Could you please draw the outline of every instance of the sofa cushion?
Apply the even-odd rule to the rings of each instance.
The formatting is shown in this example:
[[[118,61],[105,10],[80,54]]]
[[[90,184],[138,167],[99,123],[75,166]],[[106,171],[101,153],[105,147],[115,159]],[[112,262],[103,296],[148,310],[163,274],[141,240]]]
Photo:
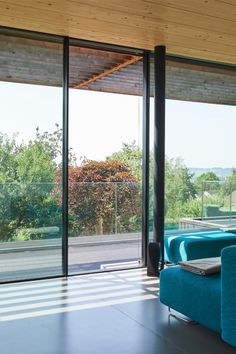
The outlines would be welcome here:
[[[221,329],[221,274],[219,273],[203,277],[186,271],[177,266],[162,270],[160,276],[160,301],[164,304],[207,327],[220,333]]]
[[[236,234],[219,230],[209,231],[195,231],[181,234],[169,235],[165,235],[164,239],[165,253],[165,260],[169,262],[176,263],[180,261],[184,261],[202,258],[215,257],[220,256],[221,251],[224,247],[236,244]]]
[[[236,246],[232,246],[223,249],[221,259],[222,257],[222,297],[221,306],[222,338],[227,342],[232,345],[236,347],[236,263]]]

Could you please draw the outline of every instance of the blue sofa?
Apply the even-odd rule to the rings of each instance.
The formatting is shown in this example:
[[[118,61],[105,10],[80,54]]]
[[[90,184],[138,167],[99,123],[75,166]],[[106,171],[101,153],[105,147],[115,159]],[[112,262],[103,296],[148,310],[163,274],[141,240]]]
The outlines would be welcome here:
[[[199,231],[193,230],[192,232],[176,233],[177,234],[172,233],[164,236],[165,257],[165,261],[172,263],[177,263],[180,261],[184,261],[202,258],[215,257],[220,256],[221,250],[225,247],[232,245],[236,245],[236,234],[231,232],[225,232],[221,230],[209,230]]]
[[[160,276],[160,301],[169,307],[179,312],[212,330],[216,331],[221,334],[222,339],[226,342],[236,347],[236,246],[230,246],[223,249],[221,255],[221,273],[206,276],[202,276],[191,273],[180,268],[180,266],[175,266],[162,270]]]

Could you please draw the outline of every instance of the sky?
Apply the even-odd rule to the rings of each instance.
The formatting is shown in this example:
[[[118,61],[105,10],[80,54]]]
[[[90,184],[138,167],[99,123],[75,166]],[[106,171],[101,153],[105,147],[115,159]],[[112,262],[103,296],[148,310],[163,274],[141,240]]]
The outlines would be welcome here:
[[[69,143],[77,157],[86,157],[90,159],[103,160],[108,156],[121,149],[123,143],[131,143],[135,140],[137,144],[142,145],[142,99],[138,97],[78,90],[70,90],[69,103],[69,115],[70,119],[69,132]],[[207,168],[218,167],[236,167],[236,144],[235,134],[236,128],[236,107],[167,100],[166,105],[166,153],[168,157],[173,158],[181,157],[187,167],[203,167]],[[1,132],[10,135],[18,132],[18,140],[34,139],[36,127],[39,127],[40,131],[53,131],[57,122],[62,127],[62,89],[58,88],[0,82],[0,110]],[[153,135],[153,129],[151,129],[151,138]]]
[[[236,167],[236,141],[235,137],[236,127],[236,107],[231,106],[177,101],[172,101],[168,100],[166,106],[166,153],[169,157],[178,156],[182,156],[187,167]]]

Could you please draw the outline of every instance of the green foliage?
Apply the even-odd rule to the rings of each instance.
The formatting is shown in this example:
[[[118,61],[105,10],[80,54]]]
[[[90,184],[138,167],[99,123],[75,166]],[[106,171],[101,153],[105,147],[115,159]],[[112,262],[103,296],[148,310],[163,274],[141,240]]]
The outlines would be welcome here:
[[[188,202],[184,204],[182,212],[182,216],[185,217],[201,217],[202,208],[201,199],[199,198],[193,198],[188,201]]]
[[[61,175],[60,171],[62,131],[57,124],[55,131],[51,133],[47,132],[41,133],[37,127],[35,138],[27,143],[18,143],[17,134],[11,138],[0,133],[0,237],[2,241],[40,239],[46,236],[44,232],[32,232],[38,228],[56,226],[60,229],[61,219]],[[142,160],[142,150],[134,142],[130,144],[123,144],[122,149],[114,153],[102,162],[85,160],[79,167],[71,150],[69,154],[70,165],[69,170],[69,222],[71,229],[71,234],[102,234],[118,232],[140,231],[141,227]],[[209,212],[216,208],[219,215],[223,215],[224,209],[228,205],[229,197],[236,188],[236,170],[223,182],[212,172],[204,173],[193,181],[193,176],[181,159],[170,159],[166,156],[165,165],[165,215],[166,223],[177,225],[180,217],[200,217],[202,210],[201,199],[202,183],[205,187],[203,197],[205,210]],[[150,155],[149,213],[150,217],[150,231],[153,223],[153,174],[154,166],[153,151]]]
[[[194,185],[192,181],[193,174],[190,173],[188,169],[183,163],[181,159],[170,159],[166,156],[165,165],[165,214],[166,220],[171,220],[170,222],[177,223],[180,216],[200,216],[199,208],[200,201],[193,202],[197,193]],[[134,176],[139,180],[141,189],[142,173],[142,149],[134,143],[130,144],[124,144],[121,150],[113,154],[107,158],[109,160],[115,158],[129,165]],[[153,222],[153,181],[154,163],[153,152],[151,152],[149,162],[150,177],[149,190],[149,211],[150,221],[149,226],[151,231]]]
[[[121,150],[112,154],[111,156],[107,157],[107,160],[115,160],[120,161],[128,165],[130,168],[133,176],[136,177],[139,182],[143,181],[142,180],[142,151],[138,145],[136,145],[135,140],[132,144],[123,143],[122,148]]]
[[[228,197],[232,192],[236,190],[236,169],[232,169],[232,174],[230,176],[226,177],[224,182],[221,187],[221,195],[224,197]]]
[[[55,181],[56,171],[58,167],[56,160],[60,154],[61,134],[61,130],[57,125],[54,133],[40,133],[37,128],[35,139],[26,143],[17,143],[16,136],[10,138],[0,133],[0,237],[2,241],[6,241],[14,239],[27,240],[30,236],[23,228],[53,225],[60,223],[60,217],[61,211],[58,202],[58,196],[59,192],[55,190]]]
[[[44,149],[50,154],[52,162],[56,163],[56,159],[61,156],[62,152],[62,129],[58,127],[60,126],[57,124],[55,124],[56,129],[51,133],[47,132],[40,133],[39,128],[36,129],[36,139],[32,142],[29,143],[29,145],[33,144],[35,142],[41,143]]]
[[[209,172],[204,173],[197,177],[194,182],[194,187],[195,185],[196,190],[199,194],[206,191],[210,191],[209,192],[213,190],[215,191],[220,189],[220,185],[219,181],[220,181],[219,177],[213,172],[209,171]]]
[[[37,183],[53,183],[54,181],[55,170],[55,166],[51,158],[51,154],[45,146],[43,142],[38,141],[29,144],[19,151],[15,158],[16,164],[16,181],[26,184]]]
[[[201,215],[201,199],[197,198],[192,198],[183,204],[177,200],[173,207],[166,216],[166,223],[174,223],[178,224],[179,220],[179,218],[192,217],[190,218],[200,217]]]
[[[16,156],[20,148],[21,147],[18,147],[16,143],[15,136],[10,139],[5,135],[0,133],[0,183],[9,183],[15,181],[17,175],[16,172],[17,167]]]
[[[28,229],[22,228],[17,230],[16,231],[12,239],[14,240],[12,241],[28,241],[32,239],[32,234]]]
[[[192,175],[187,168],[183,163],[181,159],[168,159],[166,156],[165,169],[165,214],[167,219],[171,219],[175,221],[184,214],[185,206],[196,197],[196,191],[193,184],[192,179]]]

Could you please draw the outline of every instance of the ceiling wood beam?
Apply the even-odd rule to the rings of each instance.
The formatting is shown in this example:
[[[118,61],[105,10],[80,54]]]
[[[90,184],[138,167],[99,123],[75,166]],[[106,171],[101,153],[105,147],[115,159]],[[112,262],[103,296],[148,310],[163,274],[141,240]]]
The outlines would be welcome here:
[[[138,56],[132,56],[131,58],[127,60],[122,63],[115,65],[109,69],[102,72],[102,73],[95,75],[88,79],[81,82],[73,87],[74,89],[78,89],[88,85],[107,76],[116,72],[142,59],[142,57]]]

